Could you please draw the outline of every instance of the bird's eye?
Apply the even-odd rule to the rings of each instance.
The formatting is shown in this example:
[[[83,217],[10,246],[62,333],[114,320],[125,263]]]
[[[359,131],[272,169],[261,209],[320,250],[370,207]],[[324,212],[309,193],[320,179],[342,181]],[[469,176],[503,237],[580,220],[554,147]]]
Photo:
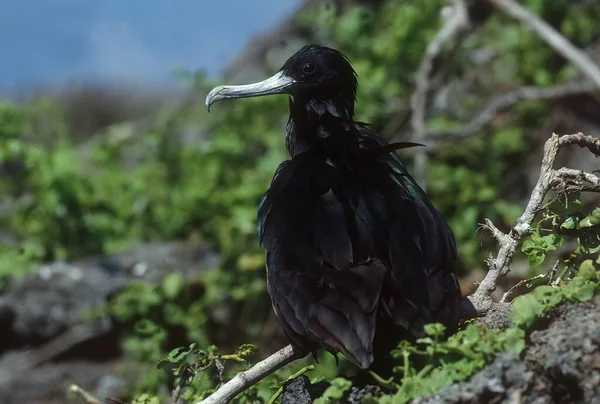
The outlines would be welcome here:
[[[308,63],[304,65],[303,65],[302,69],[303,73],[307,74],[311,74],[315,72],[315,65],[312,63]]]

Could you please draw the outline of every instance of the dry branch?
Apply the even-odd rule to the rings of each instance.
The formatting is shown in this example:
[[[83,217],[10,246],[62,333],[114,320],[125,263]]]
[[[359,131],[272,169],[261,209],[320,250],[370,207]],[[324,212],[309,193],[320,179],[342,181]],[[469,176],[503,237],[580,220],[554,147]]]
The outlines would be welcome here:
[[[223,404],[228,402],[245,390],[257,383],[265,377],[271,374],[287,364],[306,356],[306,352],[300,352],[294,349],[291,345],[287,345],[267,358],[257,363],[249,369],[239,373],[207,398],[195,404]]]
[[[530,86],[522,87],[492,99],[475,117],[461,128],[454,130],[435,132],[429,132],[426,137],[428,148],[436,147],[437,143],[462,140],[476,135],[500,113],[507,110],[517,103],[526,100],[551,100],[573,95],[588,94],[597,90],[591,82],[575,82],[548,87],[542,87]]]
[[[600,192],[600,177],[588,172],[563,167],[555,172],[555,174],[550,185],[553,190],[581,191],[588,192]]]
[[[584,52],[576,47],[564,36],[541,18],[530,12],[527,8],[513,0],[487,0],[492,4],[507,14],[518,20],[523,24],[535,31],[539,36],[559,54],[569,61],[591,80],[600,89],[600,67]]]
[[[459,32],[466,30],[469,26],[469,21],[467,8],[463,0],[450,0],[451,3],[450,10],[443,25],[431,42],[427,46],[424,57],[415,76],[415,90],[411,97],[410,103],[412,111],[411,120],[414,141],[418,143],[422,141],[426,135],[426,124],[427,96],[429,91],[430,85],[429,81],[432,68],[435,60],[443,50],[444,45],[456,37]],[[424,149],[423,151],[417,151],[414,158],[414,175],[416,179],[425,190],[426,185],[425,181],[427,161],[427,153]]]
[[[542,164],[539,177],[525,210],[509,233],[505,234],[495,227],[491,221],[487,219],[482,227],[490,231],[499,244],[499,250],[496,257],[491,256],[487,262],[488,272],[473,294],[468,297],[476,315],[483,315],[493,308],[497,303],[491,297],[500,279],[506,276],[520,240],[531,231],[531,225],[536,215],[543,207],[544,198],[549,190],[561,191],[570,190],[569,185],[565,182],[565,178],[580,181],[580,186],[584,189],[583,181],[587,181],[591,187],[600,188],[599,183],[600,179],[595,175],[577,170],[562,168],[556,171],[552,168],[559,150],[563,147],[575,144],[587,148],[597,156],[600,156],[600,139],[578,133],[560,137],[555,134],[545,143]]]
[[[82,388],[79,386],[74,384],[69,387],[69,392],[75,395],[81,399],[84,403],[89,404],[102,404],[100,401]]]

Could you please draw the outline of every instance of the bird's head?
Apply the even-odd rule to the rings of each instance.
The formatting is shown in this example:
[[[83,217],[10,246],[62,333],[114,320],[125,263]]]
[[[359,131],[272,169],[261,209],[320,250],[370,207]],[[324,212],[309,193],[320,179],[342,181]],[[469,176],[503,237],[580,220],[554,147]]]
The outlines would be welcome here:
[[[357,81],[356,74],[346,56],[339,51],[324,46],[314,45],[306,45],[297,52],[286,61],[280,71],[268,79],[255,83],[243,85],[219,86],[210,91],[206,98],[206,106],[209,111],[211,105],[223,99],[253,97],[274,94],[287,94],[294,97],[295,102],[306,103],[314,99],[341,101],[352,109],[355,99],[357,87]]]

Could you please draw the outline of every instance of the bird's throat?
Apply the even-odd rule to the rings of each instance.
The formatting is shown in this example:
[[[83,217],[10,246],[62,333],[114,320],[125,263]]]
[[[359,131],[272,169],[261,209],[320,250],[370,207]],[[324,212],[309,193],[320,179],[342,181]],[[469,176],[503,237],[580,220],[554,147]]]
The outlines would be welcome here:
[[[342,99],[328,98],[315,98],[304,100],[298,98],[294,99],[290,98],[289,107],[290,111],[290,115],[286,131],[286,146],[291,157],[310,149],[318,148],[324,139],[332,135],[332,131],[327,128],[341,128],[345,125],[341,123],[352,121],[353,115],[353,102],[348,102]]]

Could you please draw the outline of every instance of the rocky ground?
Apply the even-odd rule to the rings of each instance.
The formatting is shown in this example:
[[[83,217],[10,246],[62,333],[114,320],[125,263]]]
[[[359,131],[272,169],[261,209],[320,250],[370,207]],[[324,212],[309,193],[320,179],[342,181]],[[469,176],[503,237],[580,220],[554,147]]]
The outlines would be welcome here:
[[[57,262],[43,266],[24,277],[14,279],[0,297],[0,404],[40,404],[65,402],[65,392],[69,384],[77,383],[99,397],[116,396],[124,383],[114,376],[116,364],[122,359],[115,326],[107,315],[92,321],[81,320],[87,310],[104,306],[112,296],[134,281],[142,279],[156,284],[168,273],[181,273],[185,279],[194,279],[205,269],[213,268],[219,265],[219,256],[206,246],[182,242],[172,242],[143,245],[113,256],[92,258],[73,263]]]
[[[528,346],[521,358],[507,354],[500,355],[490,366],[480,372],[469,381],[451,386],[437,395],[416,400],[414,404],[453,403],[524,403],[536,404],[559,403],[600,403],[600,298],[598,297],[591,302],[559,308],[548,322],[530,335]]]
[[[466,382],[457,384],[445,389],[438,394],[413,400],[412,404],[430,404],[447,403],[464,404],[468,403],[479,404],[553,404],[584,403],[589,404],[600,403],[600,297],[596,297],[592,302],[567,306],[559,308],[529,336],[527,348],[520,357],[510,354],[500,354],[494,362]],[[300,378],[287,386],[283,396],[283,404],[308,404],[323,391],[322,386],[311,386],[306,378]],[[366,394],[379,392],[376,387],[368,386],[365,390],[353,389],[347,397],[347,402],[358,404]]]

